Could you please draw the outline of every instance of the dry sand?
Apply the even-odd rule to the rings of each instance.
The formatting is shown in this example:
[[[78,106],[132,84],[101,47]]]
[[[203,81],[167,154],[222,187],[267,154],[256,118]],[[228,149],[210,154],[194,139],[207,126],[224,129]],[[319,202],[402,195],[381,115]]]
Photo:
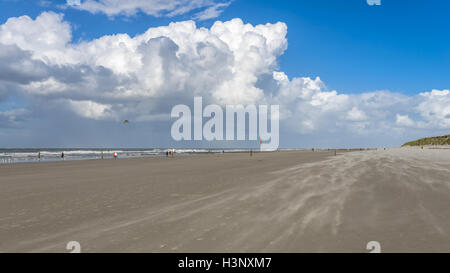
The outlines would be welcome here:
[[[367,252],[366,245],[368,241],[379,241],[383,252],[450,252],[450,150],[393,149],[389,150],[340,153],[335,158],[332,152],[284,152],[256,154],[252,157],[246,154],[204,155],[186,157],[104,160],[0,165],[0,252],[66,252],[66,243],[74,240],[80,242],[83,252]]]

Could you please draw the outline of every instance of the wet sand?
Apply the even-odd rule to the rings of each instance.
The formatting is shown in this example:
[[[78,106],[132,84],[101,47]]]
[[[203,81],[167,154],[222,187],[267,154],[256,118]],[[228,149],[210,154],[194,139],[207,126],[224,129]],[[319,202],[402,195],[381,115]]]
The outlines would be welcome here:
[[[66,245],[69,241],[79,241],[83,252],[368,252],[365,245],[370,241],[380,241],[382,252],[450,252],[450,150],[391,149],[387,150],[340,153],[335,157],[332,152],[324,151],[318,152],[304,151],[248,154],[203,155],[186,157],[104,160],[0,165],[0,252],[67,252]]]

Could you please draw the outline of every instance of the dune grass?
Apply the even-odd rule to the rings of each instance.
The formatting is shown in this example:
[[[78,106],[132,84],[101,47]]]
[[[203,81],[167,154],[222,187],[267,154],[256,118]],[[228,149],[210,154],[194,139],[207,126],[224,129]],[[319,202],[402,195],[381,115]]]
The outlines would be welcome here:
[[[409,142],[406,143],[402,145],[402,147],[409,146],[418,146],[437,145],[450,145],[450,135],[445,135],[443,136],[429,137]]]

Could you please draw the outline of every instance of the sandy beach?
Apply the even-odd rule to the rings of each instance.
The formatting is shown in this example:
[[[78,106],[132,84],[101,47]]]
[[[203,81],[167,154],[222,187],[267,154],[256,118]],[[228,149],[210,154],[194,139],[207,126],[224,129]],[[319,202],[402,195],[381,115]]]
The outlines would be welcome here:
[[[68,252],[65,245],[70,241],[79,241],[83,252],[368,252],[365,245],[370,241],[379,241],[382,252],[450,252],[450,150],[392,149],[374,151],[340,152],[335,157],[332,151],[300,151],[265,153],[256,153],[251,158],[248,153],[199,155],[170,158],[155,158],[28,163],[0,165],[0,252]]]

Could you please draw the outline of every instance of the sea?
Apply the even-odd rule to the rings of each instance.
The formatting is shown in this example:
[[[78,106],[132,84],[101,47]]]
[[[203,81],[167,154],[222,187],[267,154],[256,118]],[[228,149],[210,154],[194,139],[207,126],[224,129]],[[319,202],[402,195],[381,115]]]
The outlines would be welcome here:
[[[166,151],[173,151],[175,155],[181,156],[186,155],[211,153],[234,152],[240,152],[245,150],[231,149],[215,149],[211,150],[203,149],[165,149],[161,148],[139,149],[102,148],[88,148],[84,149],[76,148],[66,148],[62,149],[58,148],[17,148],[12,149],[0,149],[0,164],[20,163],[29,162],[43,162],[69,160],[86,160],[101,159],[103,155],[104,160],[113,158],[113,153],[116,153],[118,158],[138,158],[151,157],[166,156]],[[61,157],[62,153],[64,153],[64,158]]]

